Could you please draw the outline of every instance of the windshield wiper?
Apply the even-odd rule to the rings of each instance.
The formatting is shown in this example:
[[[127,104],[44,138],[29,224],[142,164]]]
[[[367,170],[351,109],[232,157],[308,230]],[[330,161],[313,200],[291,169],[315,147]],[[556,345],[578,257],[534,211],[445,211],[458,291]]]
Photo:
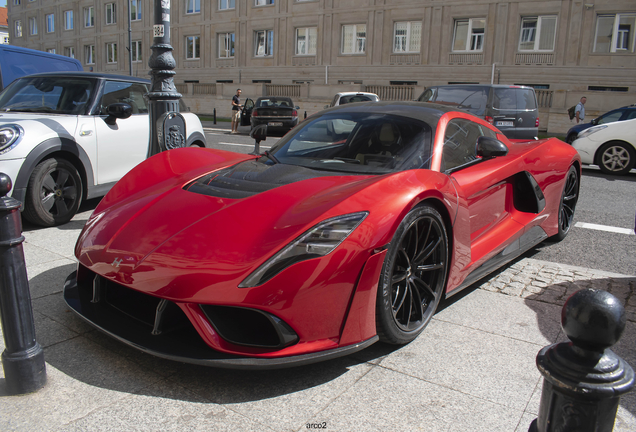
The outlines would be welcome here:
[[[280,164],[281,162],[271,153],[267,150],[264,153],[266,156],[276,164]]]

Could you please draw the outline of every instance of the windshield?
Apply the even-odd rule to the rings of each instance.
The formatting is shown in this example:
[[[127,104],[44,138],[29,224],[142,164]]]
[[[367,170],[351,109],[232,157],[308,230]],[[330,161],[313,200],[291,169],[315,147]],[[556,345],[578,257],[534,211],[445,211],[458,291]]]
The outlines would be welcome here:
[[[429,168],[431,152],[431,128],[428,124],[410,118],[381,114],[332,112],[301,124],[282,139],[271,149],[272,159],[269,163],[283,163],[321,170],[355,173],[364,173],[381,174],[417,168]]]
[[[23,78],[15,81],[0,94],[0,112],[25,112],[81,115],[86,113],[96,83],[95,79],[68,77],[34,77],[30,78]]]
[[[257,108],[262,107],[292,107],[292,103],[291,99],[287,98],[258,98],[256,105]]]
[[[339,105],[348,104],[346,103],[366,102],[373,101],[371,102],[376,102],[380,99],[376,96],[374,95],[359,95],[355,94],[357,95],[351,95],[343,96],[340,98]]]

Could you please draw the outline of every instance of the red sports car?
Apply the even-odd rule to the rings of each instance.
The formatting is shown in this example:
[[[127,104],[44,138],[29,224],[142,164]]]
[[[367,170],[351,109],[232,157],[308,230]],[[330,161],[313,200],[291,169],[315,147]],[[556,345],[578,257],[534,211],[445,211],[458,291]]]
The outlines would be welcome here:
[[[254,156],[201,148],[172,149],[142,162],[112,188],[88,220],[75,248],[79,268],[65,281],[64,296],[69,306],[94,326],[129,345],[164,358],[219,367],[269,368],[308,363],[352,353],[380,340],[398,345],[410,342],[427,326],[441,299],[452,295],[546,239],[560,240],[568,234],[578,197],[581,162],[574,148],[556,139],[512,143],[490,124],[467,113],[432,104],[379,102],[331,108],[313,115],[284,136],[270,151]]]

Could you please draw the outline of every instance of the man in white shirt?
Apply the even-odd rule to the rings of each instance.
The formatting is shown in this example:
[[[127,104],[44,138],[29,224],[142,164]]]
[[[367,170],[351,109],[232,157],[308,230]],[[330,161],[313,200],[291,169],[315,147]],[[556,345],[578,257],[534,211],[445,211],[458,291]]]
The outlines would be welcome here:
[[[586,102],[586,97],[582,97],[577,105],[575,109],[576,113],[576,117],[577,123],[583,122],[585,115],[585,110],[584,105]]]

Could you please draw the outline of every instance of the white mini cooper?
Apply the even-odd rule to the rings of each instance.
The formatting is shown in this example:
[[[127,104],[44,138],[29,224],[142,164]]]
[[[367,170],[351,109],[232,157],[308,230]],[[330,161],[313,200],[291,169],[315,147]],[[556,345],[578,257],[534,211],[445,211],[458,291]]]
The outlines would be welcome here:
[[[149,90],[151,81],[132,77],[80,72],[74,72],[37,74],[17,79],[0,94],[0,171],[10,176],[13,187],[9,195],[24,203],[23,216],[33,223],[44,226],[53,226],[68,222],[77,212],[82,200],[102,196],[126,173],[147,157],[149,138],[148,101],[143,97]],[[200,120],[194,113],[183,112],[186,123],[186,145],[205,147],[206,141]],[[108,110],[109,105],[117,103],[116,109]]]

